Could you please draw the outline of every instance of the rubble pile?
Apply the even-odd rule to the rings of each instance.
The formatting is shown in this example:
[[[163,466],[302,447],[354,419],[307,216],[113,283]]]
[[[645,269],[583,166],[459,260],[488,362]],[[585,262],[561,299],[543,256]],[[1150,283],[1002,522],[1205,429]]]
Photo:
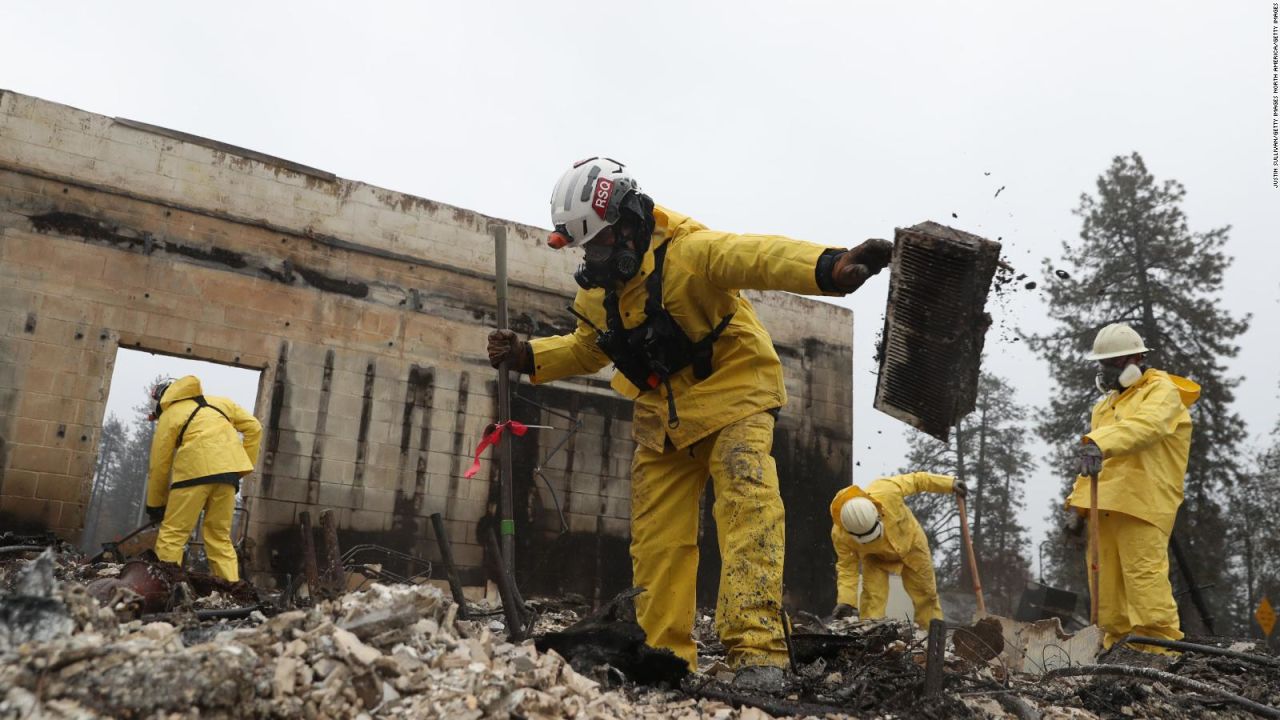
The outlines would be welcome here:
[[[86,591],[84,582],[111,576],[118,566],[98,565],[75,570],[53,551],[34,558],[0,557],[0,718],[190,717],[257,718],[439,717],[460,720],[487,718],[649,718],[763,720],[774,717],[1081,718],[1104,717],[1208,718],[1256,716],[1240,705],[1154,677],[1100,675],[1038,677],[1008,670],[997,657],[984,662],[948,651],[942,690],[929,696],[924,692],[926,635],[903,622],[842,620],[827,625],[813,617],[793,623],[792,648],[796,668],[783,691],[772,695],[749,694],[735,687],[708,614],[697,618],[702,671],[643,685],[615,649],[654,659],[631,643],[636,630],[621,597],[597,612],[563,599],[535,600],[534,640],[509,643],[495,613],[471,607],[471,620],[459,620],[457,605],[433,585],[373,584],[309,608],[281,610],[269,604],[235,619],[210,620],[205,609],[239,601],[216,587],[179,610],[135,617],[128,604],[104,605]],[[1237,658],[1188,653],[1169,659],[1117,650],[1098,659],[1200,682],[1274,708],[1280,701],[1280,665],[1249,643],[1236,643],[1231,649],[1259,657]]]

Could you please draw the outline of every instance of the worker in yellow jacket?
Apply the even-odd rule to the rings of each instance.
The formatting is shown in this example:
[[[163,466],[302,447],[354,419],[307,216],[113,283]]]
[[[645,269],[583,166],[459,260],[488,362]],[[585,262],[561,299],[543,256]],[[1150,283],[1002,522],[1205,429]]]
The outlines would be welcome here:
[[[837,604],[832,616],[839,617],[850,614],[855,605],[862,619],[884,618],[889,592],[888,574],[901,574],[905,591],[913,601],[915,622],[922,628],[927,628],[931,620],[943,617],[938,597],[932,557],[924,531],[904,501],[905,497],[924,492],[966,494],[966,485],[954,477],[921,472],[876,479],[865,489],[852,485],[841,490],[830,503],[832,522],[831,538],[837,555]],[[856,600],[860,567],[862,584],[861,601]]]
[[[239,580],[238,558],[231,540],[231,528],[240,479],[253,470],[261,438],[261,425],[253,415],[226,397],[204,397],[200,382],[195,376],[188,375],[170,383],[160,383],[151,391],[155,406],[151,417],[157,421],[151,448],[146,510],[150,519],[161,523],[155,546],[156,556],[163,562],[181,563],[184,548],[201,512],[205,513],[202,529],[206,554],[212,573],[233,583]]]
[[[787,652],[779,620],[784,549],[784,514],[771,447],[776,414],[786,403],[781,364],[768,333],[741,289],[780,290],[803,294],[841,295],[851,292],[889,263],[892,246],[884,240],[868,241],[850,251],[774,236],[716,232],[684,215],[653,204],[623,165],[607,158],[593,158],[574,165],[559,180],[551,200],[554,228],[549,243],[554,248],[583,247],[584,261],[574,276],[580,288],[570,309],[578,321],[574,333],[524,342],[508,330],[489,335],[489,361],[528,373],[535,384],[594,373],[613,363],[612,388],[636,402],[631,432],[636,445],[631,470],[633,584],[647,590],[637,598],[637,617],[651,646],[667,648],[696,668],[696,648],[691,635],[694,623],[699,505],[708,476],[713,483],[722,567],[716,613],[716,626],[741,686],[765,687],[781,683]]]
[[[1139,334],[1126,324],[1111,324],[1097,332],[1089,359],[1100,363],[1096,384],[1105,395],[1093,406],[1090,432],[1084,436],[1078,450],[1080,474],[1066,503],[1080,520],[1090,508],[1090,474],[1098,475],[1099,540],[1098,621],[1104,632],[1104,647],[1109,647],[1128,634],[1172,640],[1183,638],[1169,577],[1168,546],[1178,509],[1183,499],[1183,484],[1190,450],[1192,423],[1188,408],[1199,398],[1200,387],[1195,382],[1145,366],[1145,354],[1149,351]],[[1157,646],[1137,645],[1137,649],[1155,653],[1170,652]]]

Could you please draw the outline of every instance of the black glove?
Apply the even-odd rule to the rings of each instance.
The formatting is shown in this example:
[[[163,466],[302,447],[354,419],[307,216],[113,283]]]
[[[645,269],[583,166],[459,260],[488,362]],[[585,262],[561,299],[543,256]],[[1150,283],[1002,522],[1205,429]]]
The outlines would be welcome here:
[[[1102,467],[1103,455],[1101,449],[1095,444],[1091,442],[1086,442],[1079,449],[1078,457],[1079,473],[1086,476],[1091,476],[1099,474]]]
[[[166,510],[166,506],[157,506],[159,507],[146,506],[145,511],[147,516],[153,524],[162,522],[164,518]]]
[[[953,493],[960,498],[967,498],[967,486],[963,480],[956,478],[953,482]]]
[[[839,619],[858,616],[858,611],[853,606],[839,602],[833,609],[828,618],[828,622]]]
[[[893,249],[893,244],[885,240],[877,239],[870,239],[847,251],[836,259],[832,272],[832,282],[842,292],[852,292],[862,285],[868,278],[878,273],[889,264]]]
[[[521,341],[513,330],[493,330],[488,336],[487,350],[490,363],[492,367],[499,368],[504,361],[508,361],[508,367],[519,372],[529,373],[532,369],[531,365],[532,355],[528,343]]]

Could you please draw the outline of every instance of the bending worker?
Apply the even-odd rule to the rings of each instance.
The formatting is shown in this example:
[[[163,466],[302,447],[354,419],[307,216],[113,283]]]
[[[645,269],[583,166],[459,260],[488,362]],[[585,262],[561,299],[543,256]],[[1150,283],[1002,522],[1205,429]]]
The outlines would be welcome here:
[[[913,603],[915,622],[922,628],[927,628],[931,620],[943,617],[938,597],[933,563],[926,536],[918,521],[904,502],[905,497],[923,492],[953,493],[963,498],[968,490],[963,482],[951,476],[918,472],[874,480],[866,490],[852,485],[841,490],[831,502],[830,510],[833,522],[831,537],[837,555],[837,605],[832,614],[836,618],[851,615],[855,604],[862,619],[884,618],[889,592],[889,573],[900,574],[906,591]],[[861,602],[856,601],[860,564],[862,585]]]
[[[781,364],[770,337],[741,290],[781,290],[804,294],[842,295],[853,291],[888,264],[892,246],[884,240],[868,241],[849,251],[775,236],[735,234],[710,230],[693,219],[654,204],[623,165],[605,157],[576,163],[559,179],[551,199],[553,248],[583,248],[584,261],[573,277],[580,287],[570,310],[578,319],[574,333],[524,342],[508,330],[489,334],[489,361],[528,373],[535,384],[594,373],[613,363],[613,389],[636,402],[631,432],[636,445],[631,468],[632,555],[634,584],[647,590],[636,599],[638,620],[651,647],[667,648],[696,668],[696,648],[691,635],[694,623],[699,501],[709,476],[716,492],[715,512],[722,562],[715,623],[739,685],[781,685],[788,656],[779,620],[784,549],[784,514],[771,447],[776,414],[786,403]]]
[[[1108,648],[1128,634],[1173,640],[1183,638],[1169,577],[1168,547],[1177,512],[1183,500],[1183,485],[1190,449],[1192,422],[1188,408],[1198,399],[1200,388],[1196,383],[1146,366],[1144,354],[1149,351],[1139,334],[1126,324],[1111,324],[1098,331],[1089,358],[1100,363],[1095,383],[1105,395],[1092,408],[1091,429],[1078,448],[1080,474],[1066,503],[1080,521],[1090,508],[1090,474],[1098,475],[1099,541],[1098,586],[1098,621],[1104,632],[1104,647]],[[1134,645],[1138,649],[1160,654],[1170,652],[1155,646]]]
[[[261,425],[252,415],[230,399],[203,395],[199,379],[190,375],[169,383],[158,384],[151,393],[156,405],[151,417],[157,421],[151,448],[146,510],[150,518],[161,523],[154,551],[161,561],[180,564],[187,541],[199,518],[201,511],[205,513],[202,529],[206,554],[213,574],[231,582],[239,581],[238,559],[231,540],[231,527],[240,479],[253,470],[261,436]]]

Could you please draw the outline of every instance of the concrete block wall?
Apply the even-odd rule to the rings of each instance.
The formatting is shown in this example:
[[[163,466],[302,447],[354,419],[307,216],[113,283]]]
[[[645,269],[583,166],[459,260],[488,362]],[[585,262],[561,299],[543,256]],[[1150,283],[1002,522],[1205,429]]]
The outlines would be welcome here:
[[[483,429],[495,415],[494,374],[483,358],[485,335],[494,324],[492,262],[494,227],[507,233],[513,326],[530,335],[567,331],[573,320],[562,310],[575,289],[571,275],[578,258],[539,247],[546,231],[353,181],[263,154],[0,90],[0,525],[48,528],[74,540],[82,526],[116,349],[129,347],[263,370],[256,413],[266,428],[258,468],[246,483],[257,570],[295,571],[298,511],[335,508],[344,542],[374,542],[430,557],[437,556],[427,517],[443,513],[456,556],[471,582],[483,577],[481,535],[494,515],[498,488],[492,463],[470,481],[462,477]],[[535,585],[566,542],[593,547],[599,569],[624,564],[629,512],[630,405],[610,392],[603,375],[534,388],[520,384],[516,417],[558,429],[537,431],[516,444],[521,576]],[[851,326],[849,311],[792,295],[752,296],[786,363],[792,403],[779,426],[779,438],[809,456],[829,445],[821,481],[808,481],[805,505],[825,505],[830,490],[848,479]],[[571,424],[582,426],[542,465]],[[598,593],[604,580],[600,571],[583,587]],[[557,500],[570,532],[561,534]]]

